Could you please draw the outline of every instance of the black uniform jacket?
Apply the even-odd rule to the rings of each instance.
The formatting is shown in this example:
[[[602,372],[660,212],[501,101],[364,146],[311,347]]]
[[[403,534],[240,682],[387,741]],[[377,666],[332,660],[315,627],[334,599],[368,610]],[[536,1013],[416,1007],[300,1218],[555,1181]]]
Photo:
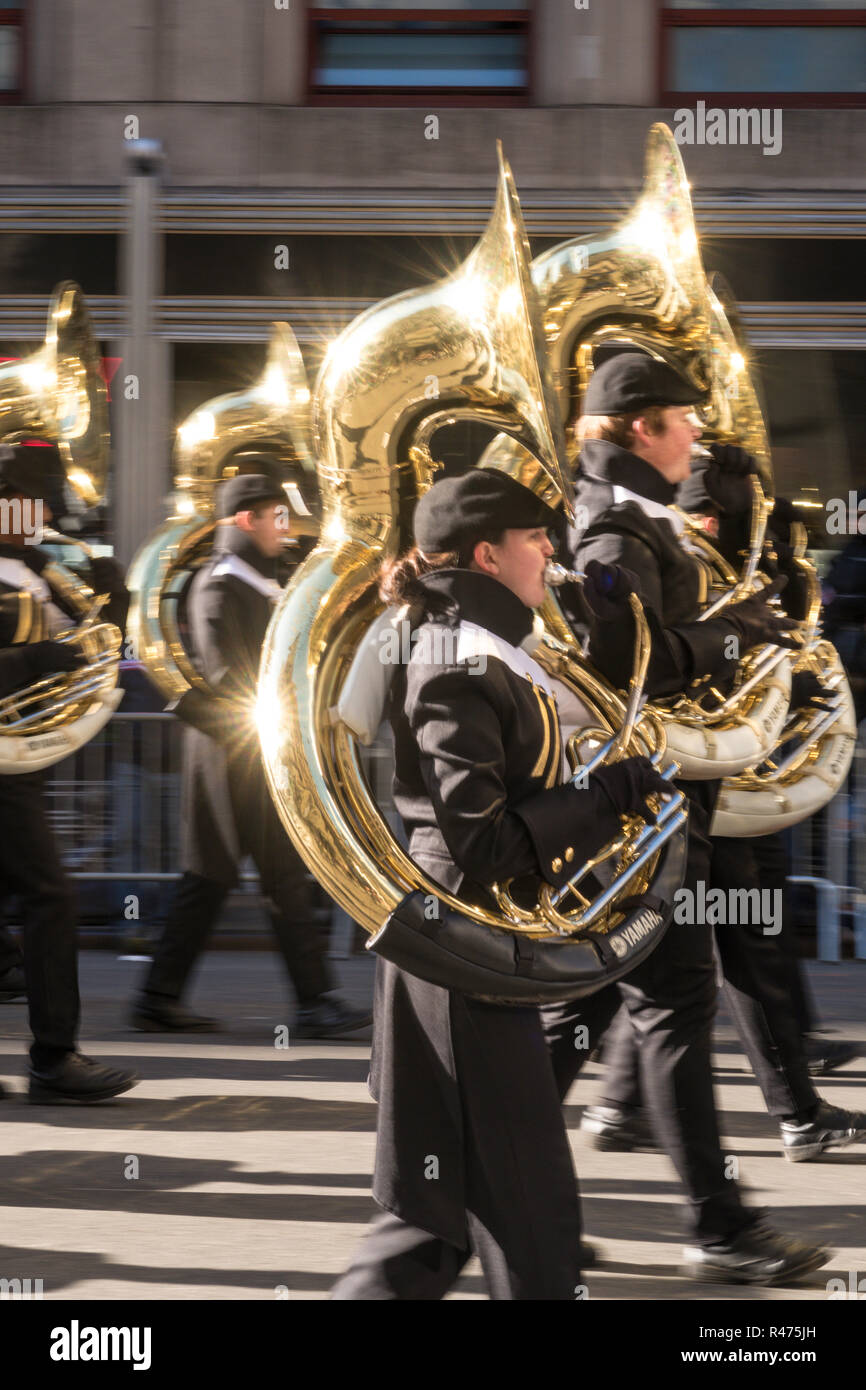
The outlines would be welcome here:
[[[686,552],[677,538],[676,517],[665,514],[677,491],[648,462],[609,442],[592,440],[583,445],[575,487],[575,502],[589,518],[583,531],[570,530],[566,542],[569,564],[582,569],[590,559],[627,568],[636,575],[652,638],[652,648],[645,689],[649,698],[676,693],[708,677],[728,678],[731,665],[725,654],[725,642],[735,629],[722,617],[699,623],[700,572],[697,561]],[[633,626],[630,617],[593,633],[591,658],[618,688],[625,688],[632,670]],[[568,584],[559,593],[566,613],[578,633],[586,630],[586,615],[570,596]]]
[[[234,525],[218,529],[214,551],[193,579],[186,609],[194,662],[213,692],[212,709],[199,726],[185,731],[183,786],[185,813],[183,820],[182,868],[214,881],[234,885],[243,848],[243,828],[249,817],[276,819],[266,783],[254,717],[260,651],[280,587],[277,577],[277,562],[264,557],[247,535]],[[179,713],[186,714],[183,701]]]
[[[532,632],[532,614],[512,592],[489,576],[453,569],[426,576],[427,620],[415,631],[412,658],[395,679],[391,720],[395,738],[395,800],[406,827],[411,855],[436,882],[467,897],[484,896],[488,884],[529,874],[559,885],[576,865],[615,834],[620,822],[614,806],[598,783],[580,790],[562,781],[562,747],[553,684],[519,646]],[[374,1191],[375,1200],[407,1221],[461,1247],[466,1245],[464,1140],[466,1107],[473,1106],[472,1053],[460,1055],[454,1047],[455,1029],[471,1036],[471,1009],[492,1008],[421,980],[379,960],[370,1089],[380,1105]],[[524,1056],[502,1056],[503,1075],[530,1064]],[[439,1158],[439,1178],[424,1177],[427,1155]]]
[[[48,551],[33,545],[16,546],[0,542],[0,647],[5,649],[0,657],[0,697],[29,684],[34,678],[28,645],[54,636],[57,630],[75,628],[81,616],[49,583],[54,556]],[[100,612],[100,618],[123,627],[128,597],[125,590],[118,590]]]

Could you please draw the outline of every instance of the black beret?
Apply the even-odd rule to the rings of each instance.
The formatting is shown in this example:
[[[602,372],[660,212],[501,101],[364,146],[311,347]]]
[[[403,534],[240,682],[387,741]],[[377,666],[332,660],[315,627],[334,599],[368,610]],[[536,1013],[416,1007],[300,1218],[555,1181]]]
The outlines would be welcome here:
[[[417,503],[413,522],[415,543],[425,555],[459,550],[474,540],[512,528],[550,527],[557,522],[557,513],[527,488],[500,470],[476,468],[466,474],[437,481]]]
[[[0,444],[0,491],[11,491],[47,503],[56,519],[61,517],[67,508],[64,495],[65,472],[58,448],[53,442],[28,441],[9,444]]]
[[[621,415],[633,413],[652,405],[673,406],[697,404],[705,394],[670,366],[638,350],[618,352],[601,363],[591,377],[583,402],[582,413],[586,415]]]
[[[226,519],[240,512],[249,510],[260,502],[280,502],[287,505],[286,494],[280,484],[267,474],[240,474],[224,481],[220,486],[217,493],[216,512],[218,519]]]

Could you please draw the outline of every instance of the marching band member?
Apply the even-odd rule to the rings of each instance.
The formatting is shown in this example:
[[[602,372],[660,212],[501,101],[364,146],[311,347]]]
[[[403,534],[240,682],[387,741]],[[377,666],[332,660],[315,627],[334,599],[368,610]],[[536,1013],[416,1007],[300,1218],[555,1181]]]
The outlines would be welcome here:
[[[0,879],[4,894],[18,895],[23,925],[23,963],[33,1041],[30,1051],[29,1100],[40,1103],[94,1103],[127,1091],[138,1081],[135,1073],[96,1062],[77,1051],[76,1042],[80,1015],[74,897],[47,813],[43,771],[0,775]],[[4,533],[0,538],[0,588],[13,602],[0,606],[0,695],[6,695],[50,672],[75,670],[80,663],[78,654],[67,645],[52,640],[52,634],[70,626],[74,618],[64,611],[63,595],[53,591],[42,575],[51,555],[32,542],[37,537],[22,524],[24,504],[38,503],[44,520],[50,521],[51,464],[58,461],[53,447],[3,446],[0,455],[0,498],[3,502]],[[100,559],[91,568],[91,580],[97,590],[111,589],[114,614],[108,621],[123,620],[126,596],[113,562]]]
[[[728,607],[718,617],[699,623],[699,565],[676,540],[676,518],[669,510],[678,485],[690,477],[692,450],[701,430],[692,409],[701,395],[669,366],[635,350],[603,360],[591,377],[578,430],[582,445],[575,496],[589,524],[570,539],[574,563],[583,566],[591,559],[625,566],[636,576],[653,641],[646,686],[650,699],[731,677],[730,652],[766,643],[792,645],[793,620],[775,614],[766,603],[777,587]],[[725,1176],[712,1089],[710,1046],[716,1003],[712,927],[704,922],[675,922],[647,964],[618,985],[629,1012],[616,1031],[603,1104],[584,1117],[588,1127],[606,1144],[625,1148],[642,1138],[634,1109],[633,1037],[640,1051],[641,1079],[655,1134],[676,1166],[690,1201],[693,1241],[684,1253],[685,1267],[698,1279],[730,1278],[759,1283],[779,1282],[820,1265],[825,1253],[777,1235],[742,1207],[733,1182]],[[741,1005],[737,1016],[744,1028],[753,1021],[755,1046],[770,1051],[765,1039],[757,1040],[757,1013],[762,1003],[775,1009],[777,1038],[795,1048],[796,1030],[787,1018],[771,963],[779,948],[757,927],[723,931],[719,943]],[[686,889],[711,883],[714,848],[707,831],[720,782],[680,782],[690,801]],[[573,1009],[563,1005],[548,1016],[561,1087],[573,1076],[576,1066],[565,1045]],[[790,1144],[805,1142],[800,1116],[790,1113],[809,1098],[805,1092],[789,1100]],[[834,1111],[835,1142],[849,1142],[856,1129],[855,1117]],[[610,642],[608,675],[621,687],[626,675],[618,642]],[[616,1044],[624,1039],[622,1067]]]
[[[613,837],[625,812],[646,812],[645,796],[667,787],[646,758],[632,758],[598,771],[583,790],[563,781],[562,741],[554,695],[546,675],[521,646],[532,632],[533,608],[541,603],[556,514],[513,479],[494,471],[480,469],[435,483],[417,505],[414,521],[415,548],[383,573],[382,593],[387,603],[410,603],[423,620],[415,632],[412,655],[392,686],[396,803],[408,832],[411,857],[448,891],[490,902],[488,888],[497,881],[528,876],[561,886],[576,852],[579,860]],[[492,1005],[428,983],[380,960],[377,970],[371,1089],[379,1104],[374,1195],[383,1212],[375,1219],[349,1271],[338,1281],[332,1296],[341,1300],[437,1299],[444,1296],[472,1252],[478,1253],[491,1299],[573,1299],[581,1274],[579,1202],[564,1121],[537,1008]]]
[[[682,606],[696,591],[692,560],[675,542],[664,513],[649,500],[651,494],[657,503],[666,484],[679,484],[675,497],[687,510],[712,518],[719,530],[715,541],[732,564],[748,537],[755,458],[734,445],[712,445],[710,459],[692,466],[691,445],[701,431],[686,419],[686,429],[677,436],[677,408],[663,404],[674,393],[697,395],[688,384],[644,354],[630,352],[599,366],[600,385],[594,396],[590,385],[582,430],[585,440],[580,469],[587,475],[577,491],[596,489],[601,475],[616,479],[609,508],[600,511],[597,492],[589,527],[579,544],[580,555],[618,554],[621,546],[642,587],[661,596],[660,624],[667,628],[672,598],[663,567],[654,568],[645,540],[650,525],[666,529],[665,543],[676,546],[682,577],[675,600]],[[784,1154],[794,1162],[815,1159],[829,1148],[847,1145],[866,1131],[866,1117],[825,1104],[814,1089],[801,1020],[792,1002],[792,967],[779,936],[765,933],[760,922],[742,922],[715,929],[727,1001],[770,1114],[778,1120]],[[599,1144],[623,1149],[646,1139],[640,1108],[638,1042],[626,1016],[622,1015],[606,1041],[605,1054],[609,1061],[602,1104],[586,1112],[585,1126]],[[708,886],[726,891],[779,884],[779,873],[762,872],[751,840],[711,836]],[[694,626],[714,630],[702,640],[701,654],[714,678],[728,679],[732,665],[718,645],[727,620],[736,636],[738,605],[730,605],[714,620]],[[593,436],[623,429],[624,406],[646,410],[645,420],[634,420],[633,465],[624,448]],[[685,782],[682,789],[704,798],[709,816],[720,782]],[[789,582],[783,594],[793,618],[802,619],[806,595]],[[661,638],[672,648],[684,630],[681,625]],[[651,661],[647,693],[657,694]],[[631,505],[615,489],[631,487]],[[640,438],[644,422],[653,428],[645,440]],[[685,418],[690,408],[687,402],[678,409]],[[647,473],[647,465],[656,467],[655,479]],[[668,471],[659,477],[659,458]]]
[[[369,1025],[371,1014],[348,1005],[334,992],[326,945],[314,921],[313,887],[281,824],[267,787],[253,716],[261,647],[281,586],[277,579],[278,559],[284,547],[287,494],[275,477],[261,471],[241,473],[222,484],[218,496],[218,524],[214,550],[192,582],[188,613],[194,657],[213,694],[208,697],[194,689],[180,699],[176,712],[188,721],[184,746],[182,877],[149,972],[133,1010],[132,1025],[146,1031],[207,1031],[216,1028],[215,1021],[187,1010],[180,1001],[191,972],[214,927],[225,898],[237,882],[241,859],[250,853],[258,869],[274,935],[299,1001],[294,1037],[331,1037]],[[256,456],[260,469],[272,461],[267,455]]]

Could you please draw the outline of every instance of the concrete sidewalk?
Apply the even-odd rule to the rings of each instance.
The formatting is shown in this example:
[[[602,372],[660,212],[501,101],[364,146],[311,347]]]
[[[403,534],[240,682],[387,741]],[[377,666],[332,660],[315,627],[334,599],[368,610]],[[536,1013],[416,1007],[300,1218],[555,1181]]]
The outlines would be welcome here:
[[[291,1299],[322,1299],[346,1263],[374,1208],[369,1192],[375,1137],[375,1109],[365,1085],[370,1042],[279,1046],[294,1013],[278,964],[270,953],[211,953],[204,961],[192,1004],[225,1020],[225,1032],[180,1040],[132,1032],[126,1025],[127,1005],[143,966],[100,951],[82,954],[83,1046],[88,1053],[135,1066],[142,1084],[115,1103],[94,1108],[34,1107],[23,1102],[27,1036],[24,1008],[0,1004],[0,1077],[13,1093],[0,1106],[0,1278],[42,1279],[45,1298],[176,1299],[273,1299],[282,1285]],[[717,1083],[725,1146],[754,1204],[768,1207],[778,1228],[835,1247],[832,1264],[792,1289],[762,1290],[695,1285],[679,1277],[680,1197],[670,1164],[664,1156],[603,1154],[587,1147],[578,1130],[581,1109],[597,1096],[599,1068],[590,1064],[569,1095],[566,1111],[584,1203],[587,1235],[599,1245],[602,1265],[586,1278],[592,1299],[825,1299],[829,1277],[866,1277],[866,1144],[832,1152],[816,1163],[793,1165],[782,1160],[776,1131],[724,1014],[717,1031]],[[811,964],[809,970],[824,1024],[866,1044],[866,963]],[[866,1056],[818,1084],[827,1100],[866,1110]],[[338,964],[342,989],[359,1004],[371,997],[373,960],[357,957]],[[473,1263],[451,1298],[485,1298],[480,1272]]]

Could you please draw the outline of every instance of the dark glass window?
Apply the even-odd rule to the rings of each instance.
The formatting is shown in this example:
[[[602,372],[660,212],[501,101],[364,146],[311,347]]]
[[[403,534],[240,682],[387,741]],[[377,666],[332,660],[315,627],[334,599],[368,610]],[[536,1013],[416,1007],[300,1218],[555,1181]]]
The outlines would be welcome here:
[[[512,8],[506,4],[500,7],[413,9],[313,9],[309,10],[310,56],[309,88],[311,100],[332,103],[355,100],[368,102],[374,96],[404,104],[427,103],[432,95],[454,101],[458,99],[516,104],[527,100],[529,81],[529,10]]]
[[[209,235],[190,233],[166,237],[166,294],[177,296],[273,296],[283,298],[378,299],[412,288],[453,271],[474,248],[476,237],[333,235]],[[866,275],[862,241],[857,239],[743,238],[702,237],[704,264],[725,274],[740,301],[794,300],[866,301]],[[561,237],[531,237],[531,254],[536,255],[561,241]],[[276,270],[274,247],[281,242],[289,247],[289,269]],[[86,293],[89,282],[81,280]],[[0,278],[0,291],[7,287]]]
[[[735,97],[740,93],[781,106],[866,106],[866,6],[862,0],[845,0],[840,4],[795,0],[791,3],[771,0],[724,4],[709,0],[672,0],[661,11],[661,101],[674,102],[683,97],[697,99]]]
[[[866,94],[866,27],[821,29],[768,27],[764,28],[702,27],[673,29],[671,35],[669,88],[672,92],[821,93],[829,92]]]
[[[9,232],[0,234],[0,296],[48,294],[60,280],[69,279],[77,281],[87,296],[117,293],[118,237],[111,233],[68,233]]]
[[[23,84],[23,64],[24,54],[22,34],[24,4],[14,4],[0,5],[0,102],[12,102],[21,100]]]

